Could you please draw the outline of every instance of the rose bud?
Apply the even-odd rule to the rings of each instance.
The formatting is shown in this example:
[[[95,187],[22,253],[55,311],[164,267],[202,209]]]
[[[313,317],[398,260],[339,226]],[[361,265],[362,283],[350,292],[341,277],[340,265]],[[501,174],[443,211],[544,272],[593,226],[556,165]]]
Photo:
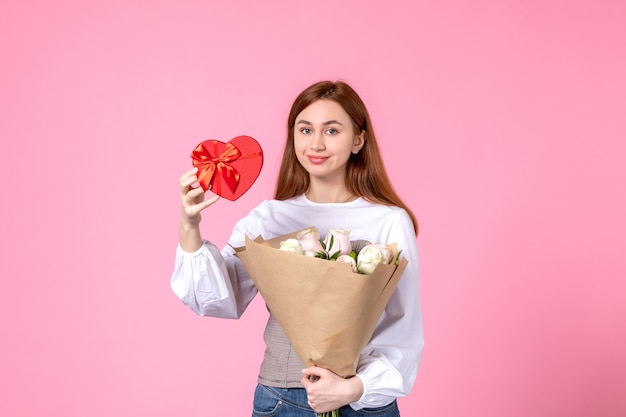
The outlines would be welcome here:
[[[299,254],[303,254],[303,250],[302,247],[297,239],[291,238],[280,242],[280,250],[297,253]]]
[[[345,263],[350,265],[351,267],[353,272],[357,272],[356,263],[355,259],[349,255],[340,255],[336,260],[337,263]]]
[[[360,251],[357,257],[357,270],[361,273],[366,274],[370,274],[373,272],[377,265],[390,263],[393,257],[393,253],[386,246],[377,244],[368,244]]]
[[[316,253],[322,250],[322,247],[320,241],[320,236],[318,231],[314,229],[307,229],[302,231],[297,235],[297,239],[299,242],[303,250],[305,255],[310,256],[315,256]]]
[[[326,252],[331,256],[338,251],[339,251],[341,255],[346,255],[350,254],[351,250],[350,235],[350,230],[343,229],[339,228],[340,229],[328,229],[328,233],[325,240]],[[331,243],[331,238],[332,240],[332,246]]]

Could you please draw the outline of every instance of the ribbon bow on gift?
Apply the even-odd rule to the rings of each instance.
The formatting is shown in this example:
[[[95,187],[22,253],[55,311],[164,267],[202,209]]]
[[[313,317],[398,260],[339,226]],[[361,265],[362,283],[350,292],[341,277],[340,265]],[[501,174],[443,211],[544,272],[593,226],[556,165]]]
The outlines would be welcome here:
[[[203,190],[210,190],[214,193],[231,200],[235,200],[248,190],[259,174],[262,164],[262,152],[260,147],[254,139],[246,136],[240,136],[225,144],[216,140],[207,140],[198,145],[191,155],[194,166],[198,168],[198,181]],[[240,148],[253,151],[243,153]],[[236,144],[240,144],[239,148]]]

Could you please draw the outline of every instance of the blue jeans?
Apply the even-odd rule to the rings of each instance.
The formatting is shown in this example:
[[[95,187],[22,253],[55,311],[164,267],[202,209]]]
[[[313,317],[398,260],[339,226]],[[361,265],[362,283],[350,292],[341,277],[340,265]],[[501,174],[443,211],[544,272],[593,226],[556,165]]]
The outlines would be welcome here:
[[[316,412],[312,410],[308,404],[307,395],[305,389],[301,388],[293,388],[287,389],[271,387],[259,384],[255,389],[252,417],[317,417]],[[399,409],[395,400],[393,402],[385,406],[377,408],[367,408],[356,411],[352,409],[348,404],[340,409],[340,417],[400,417]]]

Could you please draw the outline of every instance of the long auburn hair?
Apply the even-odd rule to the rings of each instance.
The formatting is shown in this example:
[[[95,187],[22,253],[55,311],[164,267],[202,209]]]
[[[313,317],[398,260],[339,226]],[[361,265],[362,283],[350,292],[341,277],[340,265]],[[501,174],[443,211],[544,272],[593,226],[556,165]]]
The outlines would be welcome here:
[[[309,189],[309,174],[299,162],[296,156],[294,146],[294,129],[297,116],[307,107],[314,102],[322,99],[335,101],[344,109],[351,118],[355,132],[365,132],[365,144],[357,154],[351,154],[346,167],[346,186],[349,191],[371,202],[392,206],[400,207],[407,211],[412,221],[417,236],[418,230],[418,224],[414,214],[396,193],[387,175],[375,136],[371,120],[364,103],[355,91],[345,82],[320,81],[306,88],[295,100],[289,113],[287,125],[287,137],[275,191],[275,200],[285,200],[303,194]]]

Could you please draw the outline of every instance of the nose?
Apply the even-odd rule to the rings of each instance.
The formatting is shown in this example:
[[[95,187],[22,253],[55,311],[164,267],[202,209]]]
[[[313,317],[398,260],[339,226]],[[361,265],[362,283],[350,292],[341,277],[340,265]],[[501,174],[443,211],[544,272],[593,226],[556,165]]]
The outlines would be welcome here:
[[[320,132],[316,132],[312,135],[310,149],[314,151],[321,151],[325,150],[325,146],[323,134]]]

